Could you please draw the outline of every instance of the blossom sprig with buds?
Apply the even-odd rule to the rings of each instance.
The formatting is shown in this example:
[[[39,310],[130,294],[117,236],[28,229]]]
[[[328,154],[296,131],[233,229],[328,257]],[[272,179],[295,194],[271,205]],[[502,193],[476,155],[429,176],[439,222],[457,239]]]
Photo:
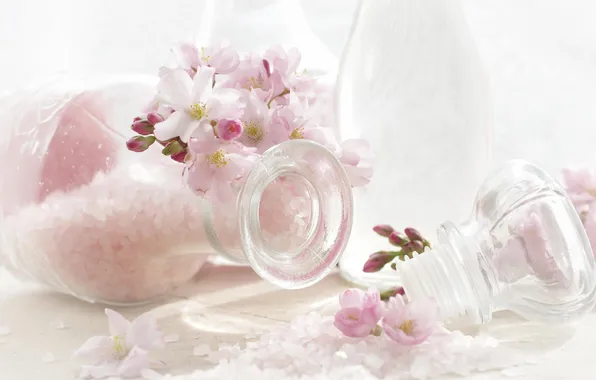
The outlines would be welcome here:
[[[353,186],[362,186],[369,182],[372,172],[368,160],[368,143],[360,139],[337,141],[329,116],[333,111],[332,90],[318,83],[316,78],[299,69],[301,55],[298,50],[274,46],[262,53],[255,52],[242,56],[225,44],[200,48],[185,42],[174,49],[176,65],[159,69],[156,99],[147,107],[145,114],[134,119],[131,128],[137,135],[127,141],[128,150],[142,153],[157,144],[162,146],[162,154],[185,165],[184,173],[188,186],[196,193],[207,198],[224,202],[231,200],[257,157],[270,148],[287,140],[304,139],[314,141],[331,150],[342,164]]]
[[[416,229],[410,227],[405,229],[403,233],[395,230],[390,225],[376,225],[373,229],[377,234],[387,239],[390,244],[399,248],[396,250],[378,251],[371,255],[364,265],[363,271],[368,273],[380,271],[390,262],[392,268],[396,270],[395,259],[403,260],[407,257],[412,258],[413,252],[422,253],[427,247],[431,247],[429,241],[422,236]]]

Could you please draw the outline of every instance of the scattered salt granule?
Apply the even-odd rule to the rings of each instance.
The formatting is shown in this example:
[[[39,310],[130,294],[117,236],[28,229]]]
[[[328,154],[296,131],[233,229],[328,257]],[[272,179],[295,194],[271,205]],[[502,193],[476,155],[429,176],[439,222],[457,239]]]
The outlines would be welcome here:
[[[57,319],[50,321],[50,326],[55,329],[60,330],[66,329],[67,327],[62,320],[58,319]]]
[[[42,362],[47,363],[51,363],[55,361],[56,360],[54,354],[50,352],[46,352],[42,357]]]
[[[0,326],[0,336],[4,336],[12,334],[11,333],[11,331],[9,327],[4,325],[2,326]]]
[[[493,338],[482,336],[475,337],[441,328],[423,344],[413,347],[402,347],[385,337],[369,337],[361,339],[347,338],[333,327],[331,318],[313,314],[295,318],[287,326],[263,335],[256,341],[247,343],[245,348],[223,344],[217,350],[208,352],[209,359],[216,364],[213,369],[177,376],[171,376],[171,380],[212,380],[242,378],[258,378],[262,380],[296,379],[331,380],[370,380],[412,378],[420,380],[432,379],[451,374],[464,376],[474,372],[512,368],[511,375],[527,360],[520,351],[502,346]]]
[[[180,337],[179,334],[169,334],[164,336],[164,342],[167,343],[171,343],[179,341]]]

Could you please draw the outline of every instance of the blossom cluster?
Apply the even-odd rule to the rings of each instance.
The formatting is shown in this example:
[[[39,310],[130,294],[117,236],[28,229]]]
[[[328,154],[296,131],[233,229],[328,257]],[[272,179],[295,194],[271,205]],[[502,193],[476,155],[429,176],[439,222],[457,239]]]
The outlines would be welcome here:
[[[318,83],[317,78],[299,70],[301,54],[295,49],[285,50],[277,45],[262,53],[250,53],[243,57],[227,45],[199,48],[186,42],[173,49],[176,65],[160,69],[156,97],[143,115],[135,118],[131,127],[137,134],[127,142],[128,149],[138,152],[146,151],[154,142],[162,146],[162,153],[185,165],[184,172],[188,186],[197,193],[214,200],[225,202],[231,199],[256,158],[270,148],[287,140],[306,139],[314,141],[331,150],[343,164],[353,187],[367,184],[373,171],[366,163],[368,144],[363,140],[357,139],[340,142],[336,138],[330,116],[332,112],[331,91]]]
[[[334,326],[347,336],[357,338],[365,337],[371,335],[381,335],[383,331],[391,339],[399,344],[407,346],[419,344],[423,342],[433,333],[437,326],[437,304],[431,300],[421,300],[407,303],[401,294],[396,294],[385,303],[381,301],[381,295],[377,289],[370,289],[366,292],[359,289],[348,289],[340,295],[339,300],[341,309],[336,313],[334,320]]]

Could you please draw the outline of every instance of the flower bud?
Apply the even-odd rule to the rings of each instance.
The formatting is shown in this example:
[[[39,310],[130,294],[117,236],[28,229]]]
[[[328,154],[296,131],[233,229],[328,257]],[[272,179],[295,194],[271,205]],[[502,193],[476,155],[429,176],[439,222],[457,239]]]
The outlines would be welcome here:
[[[184,149],[183,151],[173,154],[169,157],[175,161],[179,162],[184,163],[186,158],[187,153]]]
[[[379,235],[385,237],[389,237],[394,230],[391,226],[387,225],[378,225],[373,227],[373,231],[377,233]]]
[[[184,151],[184,147],[182,146],[178,140],[172,140],[166,145],[162,151],[162,154],[170,156],[181,152]]]
[[[404,231],[408,238],[413,241],[417,241],[424,242],[424,239],[420,233],[420,232],[413,228],[409,227],[410,228],[406,228]]]
[[[390,299],[392,297],[394,297],[398,295],[404,296],[405,295],[405,291],[403,287],[399,286],[400,287],[391,288],[384,291],[380,293],[381,300],[386,301]]]
[[[408,252],[412,252],[423,253],[425,248],[424,244],[420,241],[416,240],[406,243],[403,247],[403,249]]]
[[[137,116],[137,117],[134,118],[133,121],[134,122],[142,120],[142,118]]]
[[[382,269],[386,264],[390,262],[394,259],[395,255],[390,252],[383,251],[379,251],[371,255],[364,265],[363,272],[369,273],[372,272],[376,272]]]
[[[130,138],[126,143],[128,149],[134,152],[142,152],[148,149],[156,140],[154,136],[135,136]]]
[[[144,120],[138,120],[133,123],[131,127],[132,130],[140,135],[149,135],[153,133],[154,132],[154,128],[148,121]]]
[[[163,121],[164,121],[164,118],[159,114],[154,112],[150,112],[152,113],[147,114],[147,120],[149,123],[150,124],[154,126],[154,125]]]
[[[402,233],[398,231],[393,231],[389,236],[389,242],[393,245],[401,247],[402,246],[407,243],[408,243],[408,240],[406,236]]]
[[[219,138],[225,141],[230,141],[235,139],[241,136],[243,131],[243,126],[241,122],[237,120],[220,119],[217,125],[217,133]]]

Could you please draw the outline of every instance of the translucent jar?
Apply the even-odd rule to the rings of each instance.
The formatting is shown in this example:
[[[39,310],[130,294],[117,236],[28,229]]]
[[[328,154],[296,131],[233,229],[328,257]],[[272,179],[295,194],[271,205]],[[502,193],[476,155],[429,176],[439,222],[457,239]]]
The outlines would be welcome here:
[[[463,220],[467,215],[468,204],[486,174],[488,163],[491,121],[488,84],[458,1],[446,0],[379,0],[375,1],[361,1],[343,58],[337,85],[337,119],[341,138],[364,138],[370,143],[375,173],[370,184],[362,190],[355,191],[355,223],[352,237],[340,264],[343,277],[357,283],[382,287],[400,282],[390,268],[372,274],[362,273],[363,266],[369,255],[386,247],[383,239],[378,239],[372,231],[374,225],[389,224],[400,230],[412,226],[428,237],[444,219]]]
[[[352,217],[351,189],[342,166],[331,152],[316,143],[299,140],[286,142],[272,148],[256,162],[239,194],[238,201],[226,208],[214,208],[188,190],[180,174],[181,166],[156,150],[138,154],[128,151],[125,142],[131,134],[130,121],[153,99],[156,77],[117,77],[93,81],[62,78],[33,87],[2,99],[0,114],[9,128],[1,137],[0,190],[0,262],[18,276],[44,284],[87,301],[127,305],[150,301],[190,281],[210,254],[224,254],[234,261],[250,263],[261,276],[286,289],[307,286],[323,277],[336,263],[349,235]]]

